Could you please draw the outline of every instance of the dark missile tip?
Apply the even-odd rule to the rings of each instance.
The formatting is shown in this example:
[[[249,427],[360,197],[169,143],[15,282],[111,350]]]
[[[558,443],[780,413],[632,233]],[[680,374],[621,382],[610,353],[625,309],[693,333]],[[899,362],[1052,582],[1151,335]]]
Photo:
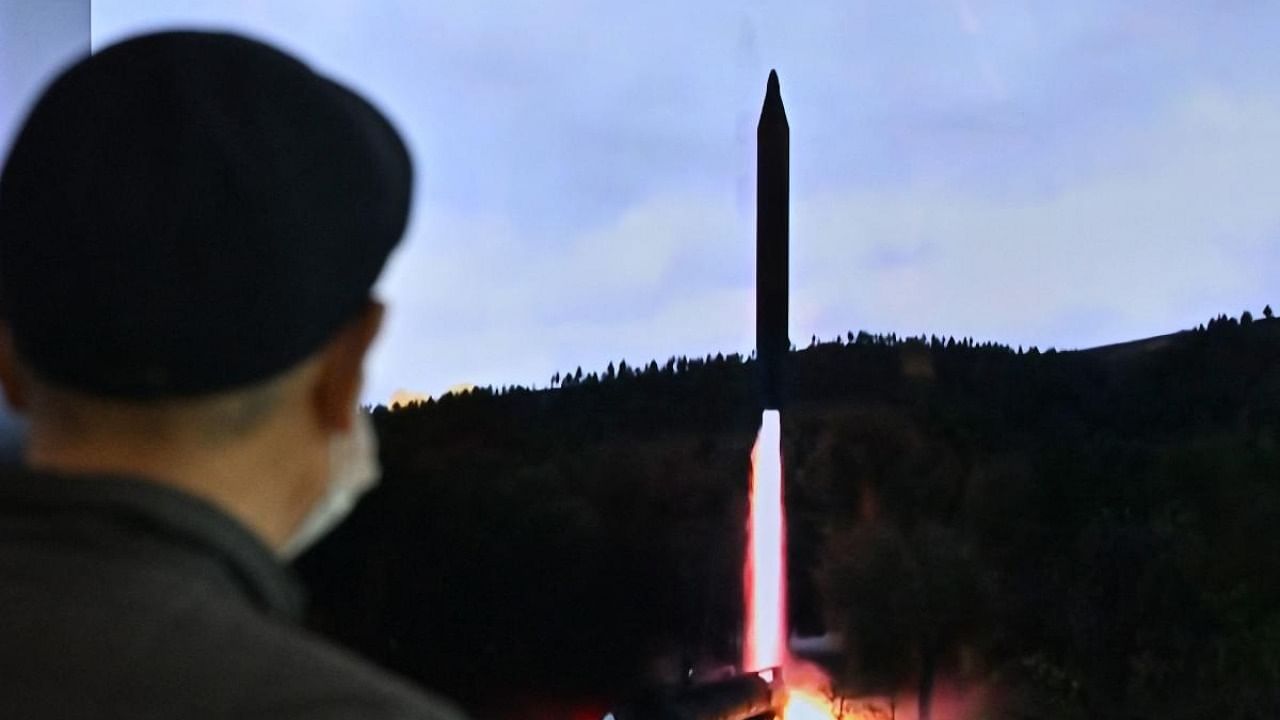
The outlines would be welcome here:
[[[761,122],[772,126],[774,125],[786,125],[786,115],[780,91],[780,84],[776,70],[771,70],[768,80],[766,93],[761,114]]]
[[[771,100],[776,99],[780,101],[780,84],[776,70],[771,69],[767,83],[766,100]]]

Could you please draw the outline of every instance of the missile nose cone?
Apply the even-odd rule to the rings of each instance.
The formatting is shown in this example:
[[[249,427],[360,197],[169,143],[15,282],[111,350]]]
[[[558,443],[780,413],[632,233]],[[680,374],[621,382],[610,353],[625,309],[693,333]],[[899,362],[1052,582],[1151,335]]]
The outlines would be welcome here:
[[[786,115],[780,91],[780,84],[776,70],[771,70],[767,84],[766,93],[761,114],[761,123],[771,125],[786,125]]]

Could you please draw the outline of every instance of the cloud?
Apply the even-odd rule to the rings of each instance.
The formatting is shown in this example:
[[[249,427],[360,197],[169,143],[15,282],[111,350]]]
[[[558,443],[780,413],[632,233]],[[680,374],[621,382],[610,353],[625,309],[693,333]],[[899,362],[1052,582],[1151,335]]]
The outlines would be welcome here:
[[[442,384],[467,381],[479,384],[546,383],[554,372],[584,366],[588,371],[623,357],[635,363],[682,353],[704,353],[749,348],[753,308],[750,291],[754,250],[750,225],[740,218],[732,197],[677,194],[659,196],[628,210],[609,224],[583,231],[560,252],[546,252],[522,242],[514,227],[490,216],[465,216],[427,205],[418,210],[404,246],[393,259],[377,290],[390,300],[386,326],[370,360],[371,392],[389,383]]]
[[[1101,139],[1112,158],[1094,174],[1051,192],[1010,196],[951,186],[831,193],[802,202],[794,218],[795,282],[803,315],[792,323],[819,325],[828,334],[849,323],[894,330],[934,331],[1040,344],[1085,345],[1189,326],[1217,312],[1260,302],[1277,289],[1275,257],[1266,252],[1280,237],[1280,105],[1275,98],[1201,92],[1175,103],[1158,126]]]

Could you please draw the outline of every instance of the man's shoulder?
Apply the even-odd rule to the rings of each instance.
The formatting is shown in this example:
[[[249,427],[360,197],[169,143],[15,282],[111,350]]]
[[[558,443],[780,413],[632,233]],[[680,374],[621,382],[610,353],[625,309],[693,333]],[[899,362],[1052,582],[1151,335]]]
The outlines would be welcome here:
[[[115,580],[109,584],[90,568],[58,584],[43,576],[0,590],[0,611],[11,619],[0,648],[0,671],[7,679],[0,691],[0,717],[48,717],[50,708],[60,708],[56,716],[69,718],[126,717],[147,720],[176,717],[209,720],[226,718],[420,720],[459,720],[464,716],[454,705],[433,696],[284,618],[263,613],[259,608],[198,579],[183,587],[139,579],[126,572],[97,573]]]
[[[225,718],[372,718],[376,720],[451,720],[462,717],[456,709],[297,625],[294,584],[267,549],[224,516],[183,495],[141,482],[29,474],[8,476],[0,475],[0,618],[0,718],[31,717],[219,720]]]
[[[461,720],[465,717],[454,704],[434,696],[317,635],[296,625],[255,614],[234,613],[235,617],[212,618],[215,632],[226,632],[229,640],[219,653],[223,657],[209,669],[213,672],[230,672],[236,686],[225,688],[234,699],[230,715],[239,718],[303,718],[325,720],[329,718],[370,718],[374,720]]]
[[[451,703],[413,686],[406,681],[303,629],[288,625],[272,623],[256,645],[270,650],[258,663],[262,683],[261,692],[250,698],[238,717],[253,716],[260,707],[263,717],[350,718],[355,717],[394,720],[463,720],[463,713]]]

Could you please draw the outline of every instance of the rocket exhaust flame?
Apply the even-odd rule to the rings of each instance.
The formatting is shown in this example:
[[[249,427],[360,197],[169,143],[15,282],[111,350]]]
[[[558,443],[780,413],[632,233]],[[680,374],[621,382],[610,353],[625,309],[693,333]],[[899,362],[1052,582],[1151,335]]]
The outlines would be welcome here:
[[[747,550],[744,566],[744,577],[746,620],[744,630],[743,671],[773,673],[769,668],[782,668],[787,697],[781,720],[835,720],[850,716],[838,712],[829,696],[819,689],[828,684],[816,666],[799,667],[802,663],[790,657],[788,646],[786,561],[786,528],[781,445],[780,411],[766,409],[752,455],[752,470],[750,484]],[[793,674],[788,668],[806,671]]]
[[[746,618],[743,669],[749,671],[781,666],[785,660],[787,631],[786,622],[785,520],[783,513],[780,414],[777,410],[766,410],[763,414],[761,427],[753,452],[747,551],[744,572]]]

